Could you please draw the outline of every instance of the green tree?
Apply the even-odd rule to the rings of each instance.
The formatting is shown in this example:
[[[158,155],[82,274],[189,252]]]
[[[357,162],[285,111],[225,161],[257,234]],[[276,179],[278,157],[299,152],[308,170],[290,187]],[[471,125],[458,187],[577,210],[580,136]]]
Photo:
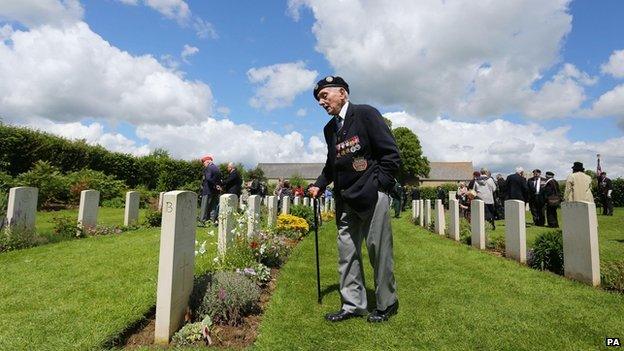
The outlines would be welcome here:
[[[429,161],[422,153],[422,149],[418,137],[409,129],[405,127],[398,127],[393,130],[393,133],[398,146],[402,162],[398,177],[400,182],[403,183],[407,178],[414,177],[427,177],[430,170]]]

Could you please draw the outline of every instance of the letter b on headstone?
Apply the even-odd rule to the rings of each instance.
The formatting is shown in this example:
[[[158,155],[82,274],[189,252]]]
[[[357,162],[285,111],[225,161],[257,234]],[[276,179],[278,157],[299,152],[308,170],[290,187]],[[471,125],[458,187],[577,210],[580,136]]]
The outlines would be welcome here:
[[[195,193],[187,191],[174,191],[163,194],[163,203],[158,278],[155,329],[155,344],[167,345],[170,338],[181,326],[184,321],[184,316],[193,284],[195,237],[195,217],[197,197]]]

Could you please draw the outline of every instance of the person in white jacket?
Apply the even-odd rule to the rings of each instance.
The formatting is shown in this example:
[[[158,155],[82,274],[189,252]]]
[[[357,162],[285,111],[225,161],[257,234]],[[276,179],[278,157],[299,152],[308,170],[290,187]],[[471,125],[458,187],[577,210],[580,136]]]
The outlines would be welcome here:
[[[492,177],[489,174],[488,169],[482,168],[480,172],[481,176],[475,180],[475,189],[477,193],[477,198],[484,201],[485,206],[485,219],[492,224],[493,229],[495,229],[495,210],[494,193],[497,188],[496,183]]]

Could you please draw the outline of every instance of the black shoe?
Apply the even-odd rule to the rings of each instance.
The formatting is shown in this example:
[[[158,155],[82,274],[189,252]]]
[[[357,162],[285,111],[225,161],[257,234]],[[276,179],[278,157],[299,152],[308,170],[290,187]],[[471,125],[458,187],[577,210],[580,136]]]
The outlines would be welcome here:
[[[325,320],[332,322],[338,322],[346,320],[355,317],[360,317],[361,315],[354,312],[350,312],[343,310],[342,310],[335,312],[326,314],[325,316]]]
[[[388,320],[390,316],[397,314],[399,305],[398,300],[394,303],[394,304],[390,306],[385,310],[383,311],[375,310],[368,316],[367,321],[373,323],[379,322],[386,321]]]

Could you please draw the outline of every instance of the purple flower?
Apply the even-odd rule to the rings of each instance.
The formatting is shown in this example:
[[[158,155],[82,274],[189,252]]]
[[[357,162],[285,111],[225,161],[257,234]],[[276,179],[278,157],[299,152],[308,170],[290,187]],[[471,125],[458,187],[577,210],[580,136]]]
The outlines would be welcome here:
[[[225,300],[227,296],[227,294],[225,290],[226,289],[220,288],[218,294],[218,298],[221,300]]]

